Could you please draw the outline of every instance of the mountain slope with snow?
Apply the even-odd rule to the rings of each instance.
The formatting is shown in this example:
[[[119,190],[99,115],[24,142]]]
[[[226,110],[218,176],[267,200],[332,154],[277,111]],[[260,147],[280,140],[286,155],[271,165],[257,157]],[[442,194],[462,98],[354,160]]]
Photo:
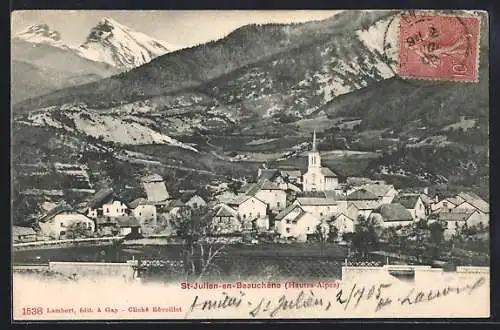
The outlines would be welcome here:
[[[25,29],[14,36],[14,39],[16,39],[35,44],[43,44],[61,48],[65,49],[70,48],[61,40],[61,34],[57,31],[53,30],[46,24],[35,24],[29,26]]]
[[[128,70],[146,63],[150,61],[154,58],[169,52],[171,49],[165,42],[152,38],[140,32],[135,31],[124,25],[119,23],[111,18],[105,17],[91,30],[85,42],[79,47],[76,50],[79,55],[83,57],[94,61],[106,63],[123,70]]]
[[[376,22],[391,15],[390,11],[346,11],[324,20],[295,24],[270,24],[260,25],[254,24],[241,27],[219,40],[169,53],[154,59],[150,62],[127,72],[80,88],[69,89],[47,95],[20,106],[24,110],[53,105],[59,105],[70,102],[83,102],[101,107],[114,106],[158,96],[188,88],[195,88],[206,84],[207,82],[266,61],[272,61],[279,56],[286,57],[302,52],[315,51],[310,49],[335,40],[338,44],[333,49],[341,48],[344,41],[352,38],[356,30],[363,26],[370,26]],[[288,69],[294,76],[295,64],[288,61],[282,65],[284,74],[279,79],[286,82]],[[314,63],[309,64],[304,56],[299,65],[306,67],[313,66]],[[257,84],[254,91],[258,96],[262,87]],[[344,57],[343,52],[334,55]],[[332,86],[332,90],[341,87]],[[330,56],[325,53],[322,57]]]

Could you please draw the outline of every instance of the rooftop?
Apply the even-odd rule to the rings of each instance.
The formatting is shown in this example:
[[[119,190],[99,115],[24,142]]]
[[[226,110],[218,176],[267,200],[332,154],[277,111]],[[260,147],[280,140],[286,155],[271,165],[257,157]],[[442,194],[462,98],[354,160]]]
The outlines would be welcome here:
[[[375,195],[379,197],[382,197],[386,195],[390,190],[394,188],[392,185],[389,185],[381,183],[370,183],[372,184],[367,184],[362,187]]]
[[[379,198],[378,196],[364,188],[361,188],[353,192],[347,196],[347,200],[378,200]]]
[[[159,202],[167,200],[170,197],[165,185],[163,179],[159,180],[148,179],[146,180],[145,181],[143,177],[142,183],[143,181],[143,186],[147,196],[147,199],[151,201]]]
[[[299,205],[293,204],[292,204],[280,212],[276,215],[275,220],[280,220],[282,219],[291,212],[295,209],[298,208],[302,210],[302,209]]]
[[[333,171],[326,167],[321,167],[321,169],[320,170],[322,174],[326,177],[338,177]]]
[[[157,174],[153,174],[141,178],[141,181],[145,183],[162,182],[165,180],[159,175]]]
[[[18,236],[31,235],[35,235],[36,233],[34,229],[30,227],[15,226],[14,224],[12,231],[13,236]]]
[[[393,201],[394,203],[398,203],[402,205],[407,209],[414,209],[417,202],[421,195],[417,194],[406,194],[402,195],[397,195]]]
[[[275,175],[279,173],[280,172],[276,169],[261,169],[261,172],[258,178],[260,179],[264,179],[271,180],[275,177]]]
[[[249,195],[245,194],[239,194],[241,195],[237,195],[234,199],[227,203],[227,204],[232,205],[240,205],[246,201],[251,198],[253,198],[258,201],[265,204],[264,202],[254,196]]]
[[[259,181],[255,183],[250,184],[244,188],[246,188],[246,195],[251,196],[255,195],[255,194],[261,190],[281,190],[281,188],[276,184],[266,179],[259,179]]]
[[[128,205],[131,209],[135,209],[136,208],[140,205],[143,205],[147,204],[147,200],[146,199],[141,197],[142,198],[138,198],[129,203],[129,205]]]
[[[484,213],[489,213],[489,204],[476,194],[471,192],[465,193],[463,192],[457,195],[460,197],[476,208],[480,211]]]
[[[326,206],[333,205],[337,205],[337,199],[331,198],[311,197],[298,197],[297,200],[301,205],[310,205],[308,206],[317,205],[321,205]]]
[[[230,207],[224,204],[220,204],[216,209],[217,210],[215,214],[215,216],[222,217],[236,217],[237,215],[237,211]]]
[[[357,201],[353,201],[349,202],[350,205],[354,205],[358,210],[373,210],[378,207],[378,201],[373,201],[359,200],[355,200]]]
[[[411,221],[413,220],[412,216],[408,210],[402,205],[398,203],[392,203],[390,204],[384,204],[379,207],[377,211],[383,218],[384,222],[399,221]]]
[[[281,175],[291,177],[301,177],[302,175],[301,171],[299,170],[281,170]]]
[[[474,212],[475,211],[469,212],[453,212],[443,211],[445,212],[441,212],[437,213],[439,220],[446,221],[465,221],[470,218],[470,217]]]
[[[88,207],[92,209],[98,208],[108,201],[113,197],[113,189],[111,188],[100,189],[88,202]]]
[[[177,199],[172,201],[168,204],[167,209],[170,210],[177,207],[181,207],[185,206],[184,202],[183,202],[179,199]]]
[[[64,202],[62,202],[50,210],[38,220],[41,222],[46,222],[55,216],[63,212],[71,212],[75,210],[69,205]]]

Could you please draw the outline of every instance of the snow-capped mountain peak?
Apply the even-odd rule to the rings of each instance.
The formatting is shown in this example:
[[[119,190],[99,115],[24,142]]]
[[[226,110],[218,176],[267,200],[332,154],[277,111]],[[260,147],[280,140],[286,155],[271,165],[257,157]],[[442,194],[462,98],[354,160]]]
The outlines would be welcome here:
[[[61,39],[60,33],[56,31],[51,29],[47,24],[35,24],[29,26],[25,29],[19,33],[15,35],[15,38],[28,42],[38,44],[46,44],[58,47],[67,47]]]
[[[127,70],[144,64],[156,57],[164,54],[172,50],[165,42],[152,38],[140,32],[135,31],[111,18],[105,17],[100,20],[96,26],[92,28],[85,42],[77,49],[79,55],[91,60],[106,63],[118,68]]]

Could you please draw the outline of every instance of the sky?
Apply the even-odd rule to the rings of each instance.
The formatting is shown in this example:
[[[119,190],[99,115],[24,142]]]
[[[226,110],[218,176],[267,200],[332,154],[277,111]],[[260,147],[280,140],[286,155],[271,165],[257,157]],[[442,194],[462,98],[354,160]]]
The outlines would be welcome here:
[[[181,48],[219,39],[241,26],[256,23],[280,23],[301,22],[324,19],[337,14],[340,10],[262,10],[258,11],[242,10],[190,10],[139,11],[111,10],[33,10],[29,11],[14,11],[11,20],[11,29],[13,36],[30,25],[44,23],[61,34],[63,41],[70,45],[79,45],[84,42],[91,28],[97,24],[102,17],[109,17],[137,31],[142,32],[150,36],[167,42],[174,48]]]

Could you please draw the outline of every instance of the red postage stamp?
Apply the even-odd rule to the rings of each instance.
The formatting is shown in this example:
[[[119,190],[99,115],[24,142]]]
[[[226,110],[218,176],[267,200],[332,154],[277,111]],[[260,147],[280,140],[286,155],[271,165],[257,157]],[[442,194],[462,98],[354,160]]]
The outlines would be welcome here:
[[[480,18],[473,16],[421,15],[415,14],[403,14],[400,18],[400,41],[399,64],[399,75],[403,78],[434,80],[443,80],[469,82],[476,82],[478,79]]]

